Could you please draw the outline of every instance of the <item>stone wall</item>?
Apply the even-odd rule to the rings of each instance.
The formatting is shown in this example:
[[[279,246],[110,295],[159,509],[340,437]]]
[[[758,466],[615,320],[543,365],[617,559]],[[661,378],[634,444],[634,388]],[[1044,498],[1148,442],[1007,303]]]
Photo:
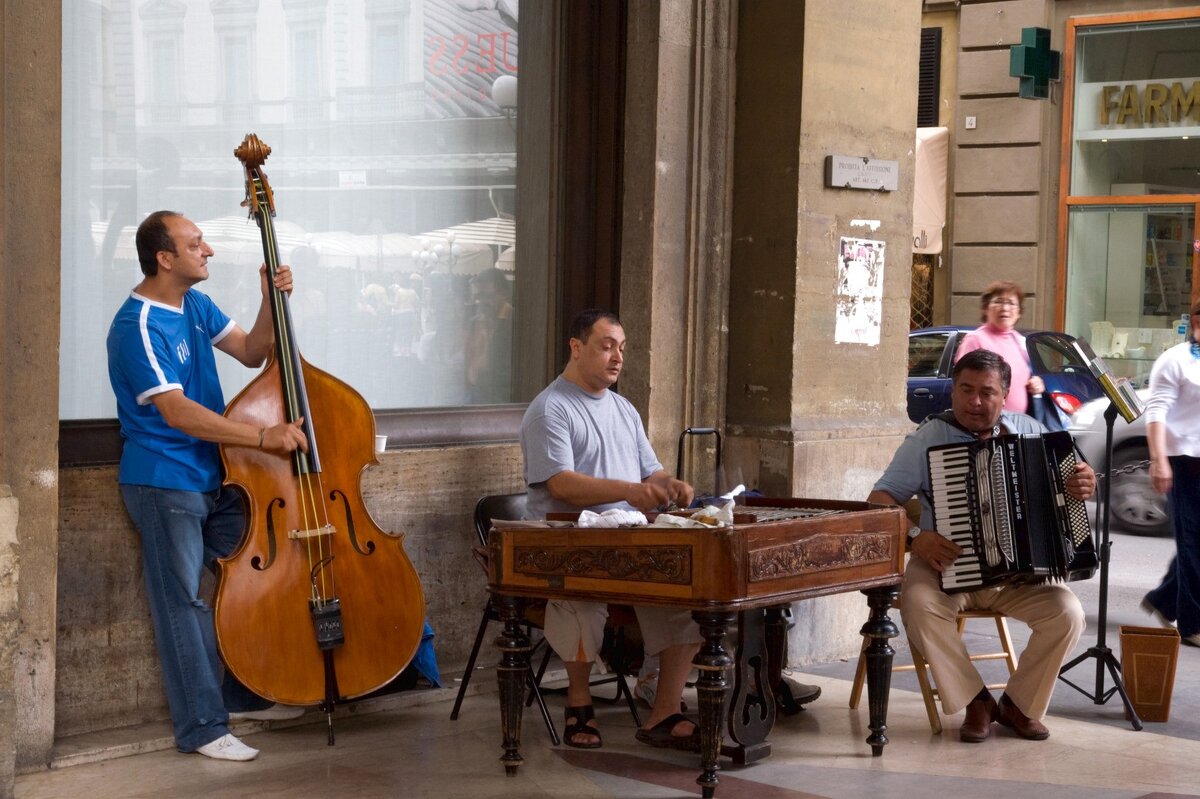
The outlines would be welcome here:
[[[0,796],[11,796],[13,789],[17,738],[14,658],[19,620],[17,591],[19,568],[17,545],[18,502],[6,485],[0,485]]]
[[[57,737],[168,718],[141,570],[139,539],[125,512],[117,486],[116,466],[62,470],[61,475],[56,714]],[[440,666],[446,672],[460,671],[467,658],[486,597],[486,582],[469,551],[475,539],[472,523],[473,507],[480,494],[521,491],[521,456],[517,444],[387,451],[363,479],[363,495],[378,525],[385,531],[405,533],[405,549],[421,578]],[[3,525],[0,525],[0,575],[4,564]],[[0,709],[0,745],[4,744],[4,717]],[[5,619],[0,601],[0,633]],[[0,708],[11,708],[11,702],[0,702]],[[0,646],[12,639],[0,636]]]
[[[954,220],[950,309],[951,324],[979,324],[979,295],[992,280],[1007,279],[1020,283],[1027,297],[1023,313],[1023,327],[1052,326],[1054,303],[1053,225],[1050,221],[1055,205],[1049,175],[1055,171],[1042,142],[1049,117],[1060,112],[1049,100],[1028,100],[1017,96],[1017,79],[1008,76],[1010,46],[1020,44],[1022,27],[1048,27],[1052,0],[1008,0],[962,5],[958,46],[957,101],[952,125],[954,172],[951,203]],[[967,128],[966,119],[973,118],[974,127]]]

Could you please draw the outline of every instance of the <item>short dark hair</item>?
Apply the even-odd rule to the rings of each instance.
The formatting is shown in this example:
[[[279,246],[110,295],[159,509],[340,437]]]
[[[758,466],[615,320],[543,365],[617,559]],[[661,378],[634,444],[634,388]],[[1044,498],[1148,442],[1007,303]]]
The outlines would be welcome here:
[[[960,373],[965,370],[980,371],[990,371],[999,374],[1004,392],[1009,391],[1011,380],[1011,368],[1003,358],[995,352],[984,349],[978,349],[969,352],[962,356],[955,364],[952,371],[953,382],[957,382]]]
[[[576,314],[570,323],[568,330],[569,339],[577,339],[585,344],[595,323],[601,320],[605,320],[613,324],[622,325],[619,319],[614,312],[599,309],[587,309]]]
[[[164,251],[176,254],[174,242],[165,224],[166,218],[183,216],[179,212],[162,210],[151,213],[139,226],[135,238],[137,252],[141,270],[146,277],[154,277],[158,272],[157,252]]]

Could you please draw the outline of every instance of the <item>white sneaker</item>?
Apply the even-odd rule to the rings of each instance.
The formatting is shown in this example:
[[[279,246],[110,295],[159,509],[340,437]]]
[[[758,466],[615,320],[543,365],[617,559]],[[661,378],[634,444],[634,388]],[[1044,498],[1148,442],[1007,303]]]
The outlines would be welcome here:
[[[254,759],[259,755],[259,750],[249,747],[232,734],[227,733],[221,737],[202,746],[194,751],[212,759],[235,761],[249,761]]]
[[[266,708],[258,710],[229,712],[229,722],[234,722],[247,720],[270,721],[287,720],[297,718],[304,714],[306,708],[301,706],[294,706],[279,704],[274,704]]]
[[[1165,628],[1175,627],[1175,623],[1168,619],[1157,607],[1152,604],[1148,598],[1143,598],[1140,604],[1141,609],[1155,618],[1159,625]]]

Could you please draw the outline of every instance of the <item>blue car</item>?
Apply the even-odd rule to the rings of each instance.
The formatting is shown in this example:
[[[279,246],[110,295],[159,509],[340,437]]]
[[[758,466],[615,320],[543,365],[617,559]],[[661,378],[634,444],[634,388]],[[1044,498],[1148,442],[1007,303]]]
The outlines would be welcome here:
[[[963,336],[976,326],[942,326],[909,331],[907,395],[907,412],[911,421],[918,423],[930,415],[951,408],[951,371],[956,353]],[[1043,331],[1021,331],[1025,337],[1033,373],[1042,378],[1053,401],[1069,418],[1083,403],[1104,396],[1101,387],[1071,346],[1074,338],[1064,333]]]

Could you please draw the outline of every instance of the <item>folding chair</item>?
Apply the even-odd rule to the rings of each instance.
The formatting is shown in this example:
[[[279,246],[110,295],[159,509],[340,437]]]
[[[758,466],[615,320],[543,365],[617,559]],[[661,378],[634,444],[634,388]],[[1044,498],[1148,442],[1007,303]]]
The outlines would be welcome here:
[[[995,623],[1001,646],[1000,651],[970,654],[970,661],[1005,659],[1010,676],[1015,671],[1017,662],[1005,615],[997,611],[965,610],[957,614],[957,625],[959,636],[963,634],[968,619],[979,618],[992,619]],[[936,735],[941,733],[942,727],[937,701],[940,697],[929,670],[929,665],[920,651],[910,643],[913,663],[909,665],[893,665],[893,672],[906,671],[915,671],[932,733]],[[864,655],[868,640],[864,635],[863,648],[860,652],[848,707],[856,709],[860,701],[866,670],[866,661]],[[985,686],[990,690],[1004,689],[1007,683],[996,683]]]
[[[474,511],[474,528],[479,546],[486,551],[487,535],[492,519],[520,519],[525,516],[527,495],[523,493],[485,496],[479,499]],[[489,623],[501,620],[489,593],[483,611],[475,640],[462,677],[459,690],[450,716],[451,720],[457,720],[465,693],[472,677],[478,655]],[[526,675],[530,693],[526,704],[536,701],[550,737],[556,747],[561,742],[556,728],[548,712],[539,684],[548,662],[549,649],[543,636],[537,641],[530,653],[530,659],[538,649],[545,647],[547,652],[537,676],[530,668]],[[525,619],[526,634],[531,636],[535,625],[533,621]]]
[[[590,683],[591,687],[614,683],[617,691],[613,697],[593,697],[594,701],[612,704],[625,700],[637,726],[641,726],[640,715],[625,676],[627,669],[624,629],[629,624],[636,623],[631,607],[612,604],[605,635],[611,641],[609,664],[612,673],[594,678]],[[477,503],[474,512],[474,527],[481,548],[486,548],[487,534],[493,519],[517,520],[526,517],[527,494],[512,494],[483,496]],[[536,701],[554,744],[559,745],[561,741],[544,701],[544,695],[565,693],[565,689],[542,689],[540,684],[548,666],[551,650],[542,636],[530,651],[530,663],[536,652],[544,647],[545,651],[536,673],[531,670],[527,676],[530,691],[526,707]],[[489,623],[500,619],[489,594],[450,718],[456,720]],[[527,617],[523,622],[528,634],[541,626]]]

